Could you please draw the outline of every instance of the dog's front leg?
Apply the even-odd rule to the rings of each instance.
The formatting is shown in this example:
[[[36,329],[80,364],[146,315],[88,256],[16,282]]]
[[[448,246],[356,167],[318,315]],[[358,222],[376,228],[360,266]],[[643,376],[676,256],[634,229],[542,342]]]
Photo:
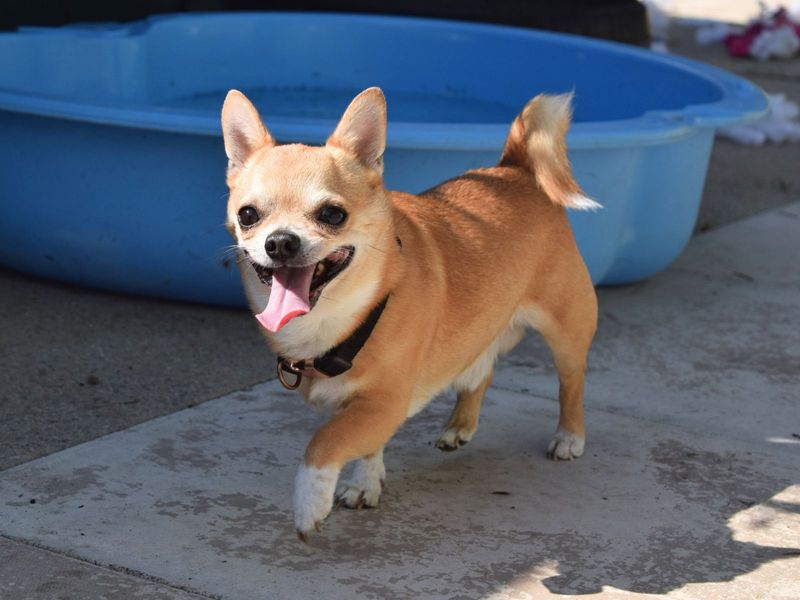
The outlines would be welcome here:
[[[336,496],[338,505],[349,508],[376,507],[384,486],[385,478],[385,466],[383,460],[383,448],[376,453],[358,460],[350,480],[343,482],[338,488]]]
[[[331,512],[337,480],[342,467],[352,459],[368,457],[368,466],[372,467],[372,475],[378,474],[378,466],[382,467],[382,449],[406,418],[409,400],[382,391],[378,393],[365,394],[351,400],[346,407],[315,433],[306,451],[304,463],[300,467],[296,479],[294,497],[295,524],[299,537],[304,541],[311,530],[320,528],[321,521]]]

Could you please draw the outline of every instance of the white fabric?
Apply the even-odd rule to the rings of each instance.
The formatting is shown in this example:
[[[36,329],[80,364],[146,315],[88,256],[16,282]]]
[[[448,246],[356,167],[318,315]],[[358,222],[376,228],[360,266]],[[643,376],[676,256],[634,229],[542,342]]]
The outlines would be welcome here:
[[[767,96],[769,101],[769,114],[763,119],[748,125],[725,128],[718,130],[719,135],[745,145],[762,145],[769,142],[777,144],[782,143],[800,143],[800,124],[797,120],[800,110],[797,103],[787,99],[784,94],[772,94]]]
[[[775,29],[762,31],[752,42],[749,52],[755,58],[762,61],[771,58],[791,58],[800,48],[800,41],[793,27],[785,25]]]

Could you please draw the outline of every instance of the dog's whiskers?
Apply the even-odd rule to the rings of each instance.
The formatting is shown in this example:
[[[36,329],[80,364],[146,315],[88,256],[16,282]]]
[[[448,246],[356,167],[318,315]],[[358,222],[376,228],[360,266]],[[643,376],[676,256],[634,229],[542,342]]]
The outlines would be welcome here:
[[[323,292],[324,293],[320,293],[320,298],[323,298],[329,301],[336,303],[341,302],[327,295]]]
[[[234,244],[234,245],[227,246],[221,250],[222,253],[226,255],[237,254],[242,250],[240,246]]]
[[[386,254],[386,251],[372,244],[367,244],[369,247],[373,249],[382,253]]]
[[[223,260],[227,260],[234,259],[237,264],[243,263],[241,261],[247,260],[247,256],[244,250],[241,246],[236,245],[232,245],[224,248],[219,252],[219,257]]]

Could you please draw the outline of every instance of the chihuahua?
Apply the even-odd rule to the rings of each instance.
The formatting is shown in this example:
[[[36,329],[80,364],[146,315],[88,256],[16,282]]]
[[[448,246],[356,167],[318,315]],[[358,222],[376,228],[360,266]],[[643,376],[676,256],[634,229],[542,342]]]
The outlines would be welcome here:
[[[404,421],[451,385],[457,393],[457,401],[436,447],[452,451],[469,442],[476,432],[482,399],[491,381],[497,356],[514,348],[528,326],[540,332],[552,352],[559,377],[560,423],[546,451],[552,459],[580,458],[584,450],[583,391],[587,354],[596,329],[597,303],[591,279],[574,240],[564,208],[593,209],[600,206],[583,194],[573,177],[566,153],[565,136],[571,119],[571,96],[536,96],[513,121],[498,166],[468,171],[419,195],[385,190],[382,177],[387,122],[385,97],[379,88],[369,88],[354,98],[324,146],[278,145],[248,99],[236,89],[228,92],[221,114],[230,190],[226,224],[238,247],[243,285],[250,304],[272,350],[278,355],[278,375],[287,388],[299,387],[308,403],[330,414],[330,420],[312,436],[294,483],[294,522],[301,540],[320,526],[336,502],[349,508],[377,505],[384,483],[383,448]],[[357,459],[351,481],[336,485],[343,465]]]

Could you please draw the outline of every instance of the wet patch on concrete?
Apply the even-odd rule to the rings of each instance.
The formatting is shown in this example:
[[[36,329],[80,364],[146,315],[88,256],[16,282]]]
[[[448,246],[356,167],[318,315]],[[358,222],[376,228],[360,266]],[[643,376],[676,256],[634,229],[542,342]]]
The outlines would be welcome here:
[[[728,582],[771,561],[791,559],[784,548],[773,548],[733,541],[730,537],[730,532],[721,527],[714,531],[693,531],[688,526],[681,528],[671,526],[656,528],[632,547],[621,546],[618,542],[593,554],[577,553],[569,563],[559,562],[561,574],[544,580],[544,585],[556,594],[579,595],[600,593],[605,585],[635,593],[665,594],[691,583],[716,582]],[[616,559],[605,560],[610,550],[618,555]]]
[[[106,482],[102,475],[110,467],[102,465],[91,465],[89,466],[75,467],[60,476],[52,476],[44,469],[33,469],[24,479],[25,492],[18,495],[16,500],[6,500],[6,505],[14,507],[41,505],[47,507],[50,503],[62,504],[77,495],[86,493],[90,491],[98,497],[102,497],[107,490]],[[116,491],[111,493],[117,497],[124,496],[123,492]]]
[[[690,583],[730,581],[769,562],[793,559],[792,548],[766,546],[735,540],[728,523],[731,517],[753,505],[771,502],[770,498],[788,486],[791,479],[769,475],[776,469],[766,468],[765,458],[745,449],[720,453],[673,439],[657,441],[649,452],[657,486],[647,488],[660,496],[649,506],[652,513],[649,523],[636,523],[635,519],[626,520],[633,529],[641,528],[641,536],[612,540],[613,546],[574,561],[565,569],[562,561],[561,574],[543,582],[551,591],[561,594],[588,594],[600,592],[603,585],[634,592],[653,594],[664,594]]]
[[[198,469],[207,473],[212,469],[219,466],[219,462],[209,457],[201,449],[184,446],[182,450],[176,448],[177,440],[162,438],[147,447],[143,453],[142,458],[173,471],[179,471],[189,469]]]
[[[779,341],[775,339],[775,343],[761,348],[751,346],[744,348],[718,347],[714,348],[715,360],[703,360],[693,363],[694,369],[719,372],[733,369],[746,370],[758,375],[787,383],[796,382],[800,373],[800,354],[792,353],[788,347],[780,345]],[[720,358],[724,360],[723,366],[718,363]]]
[[[790,481],[772,476],[761,466],[762,460],[754,461],[752,452],[746,451],[742,454],[732,451],[718,453],[687,446],[676,440],[661,440],[650,452],[656,472],[656,481],[689,502],[697,503],[708,509],[736,512],[742,508],[770,500],[769,490],[780,490],[789,485]]]

